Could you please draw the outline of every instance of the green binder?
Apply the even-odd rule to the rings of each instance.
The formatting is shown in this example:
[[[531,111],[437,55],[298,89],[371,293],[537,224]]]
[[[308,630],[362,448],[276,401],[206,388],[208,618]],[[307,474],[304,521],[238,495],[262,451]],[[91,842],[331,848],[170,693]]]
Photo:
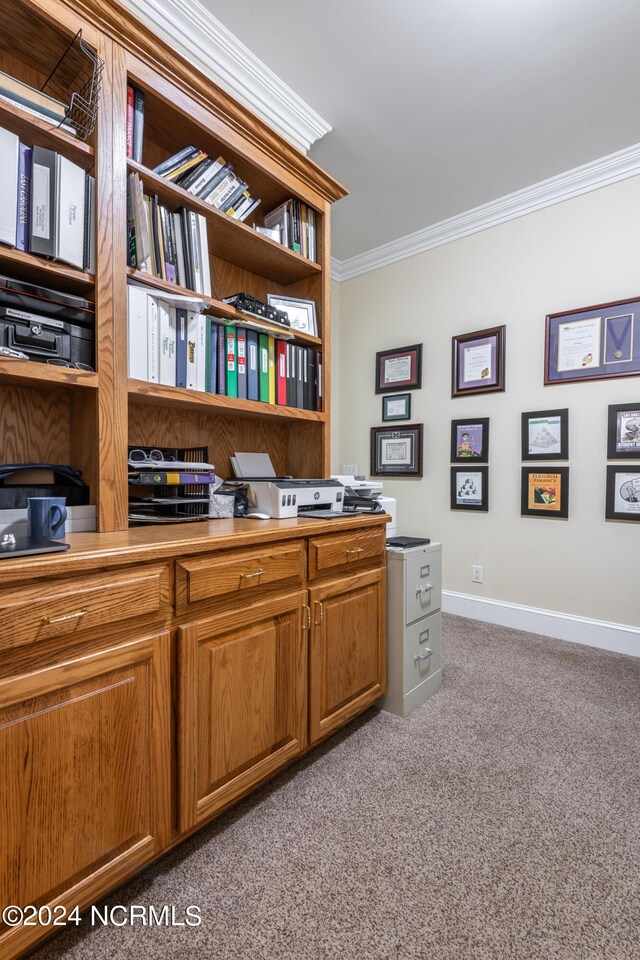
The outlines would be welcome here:
[[[259,400],[265,402],[269,403],[269,364],[268,335],[264,334],[259,334]]]
[[[229,397],[238,397],[237,351],[236,326],[229,326],[224,328],[225,344],[226,372],[226,392]]]

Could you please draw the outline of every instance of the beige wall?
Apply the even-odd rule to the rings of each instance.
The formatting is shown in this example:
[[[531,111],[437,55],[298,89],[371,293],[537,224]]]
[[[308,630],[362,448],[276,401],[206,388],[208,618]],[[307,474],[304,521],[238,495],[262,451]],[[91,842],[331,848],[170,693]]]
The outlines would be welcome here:
[[[543,387],[545,313],[640,295],[640,178],[634,178],[496,227],[340,284],[334,347],[339,349],[335,365],[333,470],[351,461],[369,475],[369,427],[381,424],[381,398],[374,393],[375,351],[423,341],[423,390],[413,392],[412,422],[425,424],[424,479],[385,481],[385,493],[398,498],[398,534],[430,536],[444,544],[444,588],[458,592],[640,627],[640,524],[604,521],[607,404],[640,401],[640,378]],[[520,412],[569,407],[570,496],[569,521],[520,518]],[[490,416],[490,509],[487,515],[449,510],[450,419]],[[451,336],[506,323],[506,393],[452,400],[450,396]],[[484,583],[478,586],[471,581],[471,564],[484,566]]]

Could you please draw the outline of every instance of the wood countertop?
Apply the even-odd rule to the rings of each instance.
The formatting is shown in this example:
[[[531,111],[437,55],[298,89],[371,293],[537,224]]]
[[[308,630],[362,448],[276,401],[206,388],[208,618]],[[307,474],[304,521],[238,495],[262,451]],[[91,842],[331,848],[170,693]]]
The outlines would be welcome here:
[[[298,518],[265,520],[244,518],[220,519],[181,524],[143,527],[108,533],[70,533],[65,539],[71,546],[69,552],[37,555],[8,560],[0,560],[0,585],[9,580],[21,580],[63,575],[133,563],[155,561],[182,555],[192,555],[231,548],[241,548],[298,538],[351,532],[363,527],[383,526],[391,519],[385,514],[359,514],[328,520]]]

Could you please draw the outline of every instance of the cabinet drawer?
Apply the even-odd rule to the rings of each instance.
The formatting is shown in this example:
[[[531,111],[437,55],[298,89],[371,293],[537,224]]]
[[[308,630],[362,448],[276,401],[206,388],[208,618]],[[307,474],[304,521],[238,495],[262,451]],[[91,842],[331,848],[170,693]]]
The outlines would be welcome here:
[[[441,555],[439,551],[419,555],[408,559],[406,564],[405,599],[405,621],[407,625],[440,609],[441,603]]]
[[[150,565],[80,577],[40,582],[32,585],[9,588],[0,592],[0,649],[6,649],[34,642],[79,634],[131,618],[158,614],[167,606],[169,595],[168,568],[164,565]]]
[[[336,536],[327,536],[309,540],[309,579],[315,579],[330,571],[355,566],[363,561],[377,559],[381,562],[384,556],[386,540],[386,533],[383,527],[353,532]]]
[[[441,614],[436,613],[407,628],[404,640],[404,666],[403,689],[405,694],[441,669],[442,665]]]
[[[290,543],[252,550],[222,552],[203,558],[182,560],[176,564],[176,607],[179,612],[200,601],[226,598],[243,593],[252,595],[261,592],[262,588],[278,585],[289,586],[300,583],[304,580],[305,568],[304,542],[298,541]]]

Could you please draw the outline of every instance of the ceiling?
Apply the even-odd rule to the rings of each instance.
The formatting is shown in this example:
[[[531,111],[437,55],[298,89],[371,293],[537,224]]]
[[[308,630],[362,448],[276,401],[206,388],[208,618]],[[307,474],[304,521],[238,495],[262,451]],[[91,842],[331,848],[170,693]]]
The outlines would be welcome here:
[[[313,0],[202,0],[203,5],[334,128],[311,147],[310,156],[349,189],[350,195],[333,209],[333,254],[341,261],[640,141],[638,94],[640,90],[640,0]]]

